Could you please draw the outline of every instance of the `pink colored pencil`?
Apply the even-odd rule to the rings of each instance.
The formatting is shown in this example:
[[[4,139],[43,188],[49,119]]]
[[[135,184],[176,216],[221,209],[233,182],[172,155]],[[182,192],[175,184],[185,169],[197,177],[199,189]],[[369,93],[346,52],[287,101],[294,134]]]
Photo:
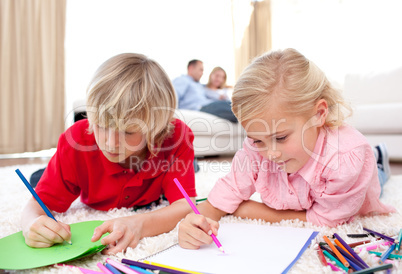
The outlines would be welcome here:
[[[190,198],[187,193],[184,189],[181,184],[176,177],[175,179],[174,177],[174,181],[177,186],[181,192],[184,197],[187,201],[193,210],[196,214],[200,215],[200,213]],[[224,253],[224,250],[221,244],[217,238],[214,234],[211,234],[211,236],[213,240],[219,249],[220,251]]]
[[[97,265],[100,270],[104,273],[109,274],[113,274],[109,269],[102,264],[103,263],[98,262]]]
[[[385,246],[390,245],[393,243],[389,241],[385,241],[387,242],[384,242],[376,244],[365,246],[357,249],[357,250],[359,253],[364,249],[366,249],[368,251],[377,249],[381,245]]]
[[[342,271],[340,269],[331,263],[329,262],[326,263],[331,267],[331,269],[334,271]]]
[[[107,258],[106,261],[106,263],[108,263],[117,269],[123,272],[123,273],[130,274],[141,274],[133,269],[128,267],[113,260],[109,258]]]

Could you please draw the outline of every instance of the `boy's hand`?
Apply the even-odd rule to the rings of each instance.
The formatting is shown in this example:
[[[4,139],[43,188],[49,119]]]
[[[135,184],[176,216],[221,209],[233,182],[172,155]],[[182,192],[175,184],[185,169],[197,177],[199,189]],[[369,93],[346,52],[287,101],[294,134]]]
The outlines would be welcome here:
[[[185,218],[180,224],[178,234],[179,245],[183,248],[192,249],[197,249],[201,246],[205,244],[211,244],[213,241],[211,234],[217,235],[219,227],[219,223],[209,218],[193,213],[189,213]]]
[[[28,228],[23,230],[23,234],[25,238],[25,242],[28,246],[38,248],[49,247],[56,243],[61,243],[65,241],[69,242],[71,239],[71,231],[69,225],[61,222],[57,222],[51,218],[45,215],[41,215],[33,221],[31,225],[28,226]]]
[[[136,247],[142,235],[143,223],[140,215],[137,216],[123,217],[110,220],[105,222],[101,225],[95,229],[93,236],[91,241],[94,242],[100,239],[102,235],[108,232],[111,233],[107,236],[101,239],[101,243],[104,245],[109,246],[101,252],[104,254],[114,254],[120,252],[125,251],[127,247]]]

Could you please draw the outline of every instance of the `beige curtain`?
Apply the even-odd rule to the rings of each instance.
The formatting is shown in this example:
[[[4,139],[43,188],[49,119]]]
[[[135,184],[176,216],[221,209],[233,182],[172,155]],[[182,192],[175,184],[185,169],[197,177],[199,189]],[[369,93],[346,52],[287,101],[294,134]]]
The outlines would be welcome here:
[[[0,0],[0,123],[0,153],[16,153],[41,150],[56,147],[59,135],[64,129],[64,48],[66,0]]]
[[[269,0],[261,1],[232,0],[232,19],[234,36],[235,64],[235,79],[237,80],[240,74],[251,61],[256,57],[267,51],[271,50],[271,6]]]

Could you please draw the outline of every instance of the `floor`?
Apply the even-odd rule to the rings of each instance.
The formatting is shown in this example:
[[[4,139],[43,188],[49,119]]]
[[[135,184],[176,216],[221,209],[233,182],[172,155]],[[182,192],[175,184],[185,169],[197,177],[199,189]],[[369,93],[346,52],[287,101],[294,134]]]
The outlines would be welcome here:
[[[50,158],[48,157],[33,157],[31,158],[20,158],[4,159],[0,159],[0,167],[11,166],[15,165],[36,164],[47,164]],[[402,162],[391,162],[390,164],[391,170],[391,174],[396,175],[402,175]],[[232,157],[230,156],[223,156],[219,157],[212,157],[202,158],[197,161],[231,161]]]

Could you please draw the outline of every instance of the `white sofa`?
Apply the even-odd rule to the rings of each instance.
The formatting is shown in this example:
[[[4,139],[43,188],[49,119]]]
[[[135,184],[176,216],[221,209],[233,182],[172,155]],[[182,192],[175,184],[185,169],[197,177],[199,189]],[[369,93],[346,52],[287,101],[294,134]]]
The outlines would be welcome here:
[[[234,155],[236,151],[242,147],[242,144],[246,136],[245,132],[239,123],[233,123],[229,121],[210,114],[198,111],[179,109],[175,110],[175,117],[185,122],[191,129],[194,135],[194,143],[193,141],[195,156],[198,157],[228,155]],[[74,117],[79,119],[86,111],[86,104],[85,100],[76,100],[73,106]]]
[[[390,158],[391,161],[402,161],[402,66],[388,71],[377,72],[368,74],[347,74],[345,78],[343,90],[346,98],[350,100],[354,109],[353,117],[348,121],[366,136],[371,145],[375,145],[383,141],[387,145]]]

